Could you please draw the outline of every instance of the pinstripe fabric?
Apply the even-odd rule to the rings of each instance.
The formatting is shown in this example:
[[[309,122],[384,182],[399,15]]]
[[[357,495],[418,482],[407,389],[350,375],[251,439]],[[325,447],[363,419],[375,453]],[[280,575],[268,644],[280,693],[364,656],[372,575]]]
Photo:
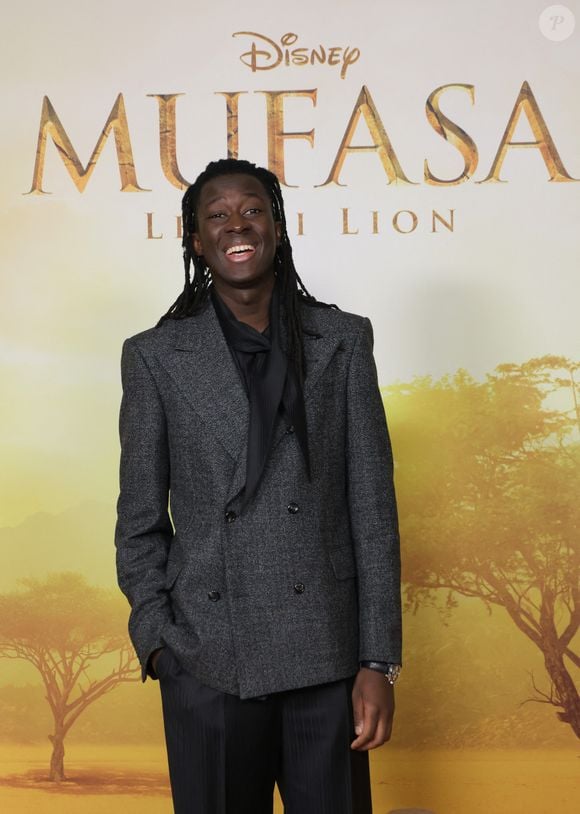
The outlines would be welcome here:
[[[354,736],[351,697],[353,678],[282,693],[280,708],[282,723],[282,760],[277,780],[284,804],[286,814],[371,814],[371,804],[368,753],[349,750]]]
[[[165,648],[157,662],[161,691],[165,733],[174,808],[176,814],[225,814],[225,733],[223,700],[218,693],[187,675],[181,668],[170,648]]]
[[[352,752],[350,743],[354,737],[351,697],[353,678],[244,700],[204,685],[183,667],[171,649],[166,647],[157,662],[161,689],[169,768],[175,814],[272,814],[274,785],[277,781],[284,804],[285,814],[372,814],[367,752]]]

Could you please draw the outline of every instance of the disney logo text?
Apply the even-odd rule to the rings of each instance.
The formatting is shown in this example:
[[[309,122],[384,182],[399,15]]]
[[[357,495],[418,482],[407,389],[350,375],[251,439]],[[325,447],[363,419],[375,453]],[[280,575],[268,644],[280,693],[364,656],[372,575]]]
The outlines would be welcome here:
[[[305,47],[289,48],[298,41],[298,35],[291,32],[284,34],[280,39],[280,46],[274,40],[255,32],[241,31],[233,33],[232,37],[247,36],[253,38],[250,50],[240,55],[240,60],[254,72],[274,69],[283,63],[285,66],[296,65],[301,66],[318,64],[327,64],[332,66],[341,65],[340,78],[345,78],[348,67],[356,62],[360,56],[360,49],[338,46],[325,47],[321,45],[311,49]]]

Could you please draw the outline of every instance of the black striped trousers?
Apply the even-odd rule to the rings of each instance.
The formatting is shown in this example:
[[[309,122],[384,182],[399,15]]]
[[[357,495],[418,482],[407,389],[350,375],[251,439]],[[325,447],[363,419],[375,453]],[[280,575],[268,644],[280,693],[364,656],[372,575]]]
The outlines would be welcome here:
[[[286,814],[372,814],[368,754],[349,749],[354,735],[351,694],[354,677],[322,685],[272,694],[259,699],[243,699],[205,686],[184,669],[171,649],[165,646],[156,663],[160,684],[171,787],[175,814],[272,814],[274,785],[278,785]]]

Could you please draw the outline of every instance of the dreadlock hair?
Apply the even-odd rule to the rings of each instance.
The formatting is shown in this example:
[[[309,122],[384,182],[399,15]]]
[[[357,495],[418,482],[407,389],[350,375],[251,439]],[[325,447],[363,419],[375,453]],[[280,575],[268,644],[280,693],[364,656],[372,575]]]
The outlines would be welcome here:
[[[158,328],[166,319],[182,319],[190,316],[201,310],[207,302],[212,281],[211,275],[203,257],[195,254],[193,250],[193,235],[197,230],[197,212],[201,190],[206,183],[218,176],[236,174],[250,175],[258,179],[269,195],[274,221],[281,224],[281,239],[274,258],[274,273],[279,279],[281,301],[284,305],[281,313],[284,320],[288,339],[287,355],[293,360],[301,385],[304,379],[303,329],[299,305],[301,301],[317,307],[337,308],[337,306],[318,301],[307,290],[297,272],[294,264],[291,244],[288,236],[283,199],[279,181],[275,174],[248,161],[229,158],[211,162],[186,191],[182,200],[182,244],[185,275],[184,288],[173,304],[157,323]],[[193,279],[189,272],[193,264]]]

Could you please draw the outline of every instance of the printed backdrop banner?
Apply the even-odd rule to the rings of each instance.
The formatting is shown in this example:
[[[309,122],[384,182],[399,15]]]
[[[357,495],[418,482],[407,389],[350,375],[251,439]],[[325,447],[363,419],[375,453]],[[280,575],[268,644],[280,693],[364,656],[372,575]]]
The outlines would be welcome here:
[[[1,410],[2,468],[0,603],[0,806],[3,811],[158,812],[171,810],[158,684],[141,682],[127,634],[128,605],[116,586],[113,534],[118,483],[119,360],[123,338],[153,325],[183,287],[179,216],[182,191],[210,161],[230,154],[270,166],[281,178],[297,269],[314,296],[372,319],[376,360],[395,452],[404,567],[404,667],[392,740],[371,754],[375,812],[458,814],[572,813],[580,720],[578,691],[579,365],[580,57],[577,2],[550,7],[534,0],[482,3],[374,0],[272,3],[265,0],[161,3],[56,0],[52,3],[14,4],[4,14],[2,60],[2,183]]]

